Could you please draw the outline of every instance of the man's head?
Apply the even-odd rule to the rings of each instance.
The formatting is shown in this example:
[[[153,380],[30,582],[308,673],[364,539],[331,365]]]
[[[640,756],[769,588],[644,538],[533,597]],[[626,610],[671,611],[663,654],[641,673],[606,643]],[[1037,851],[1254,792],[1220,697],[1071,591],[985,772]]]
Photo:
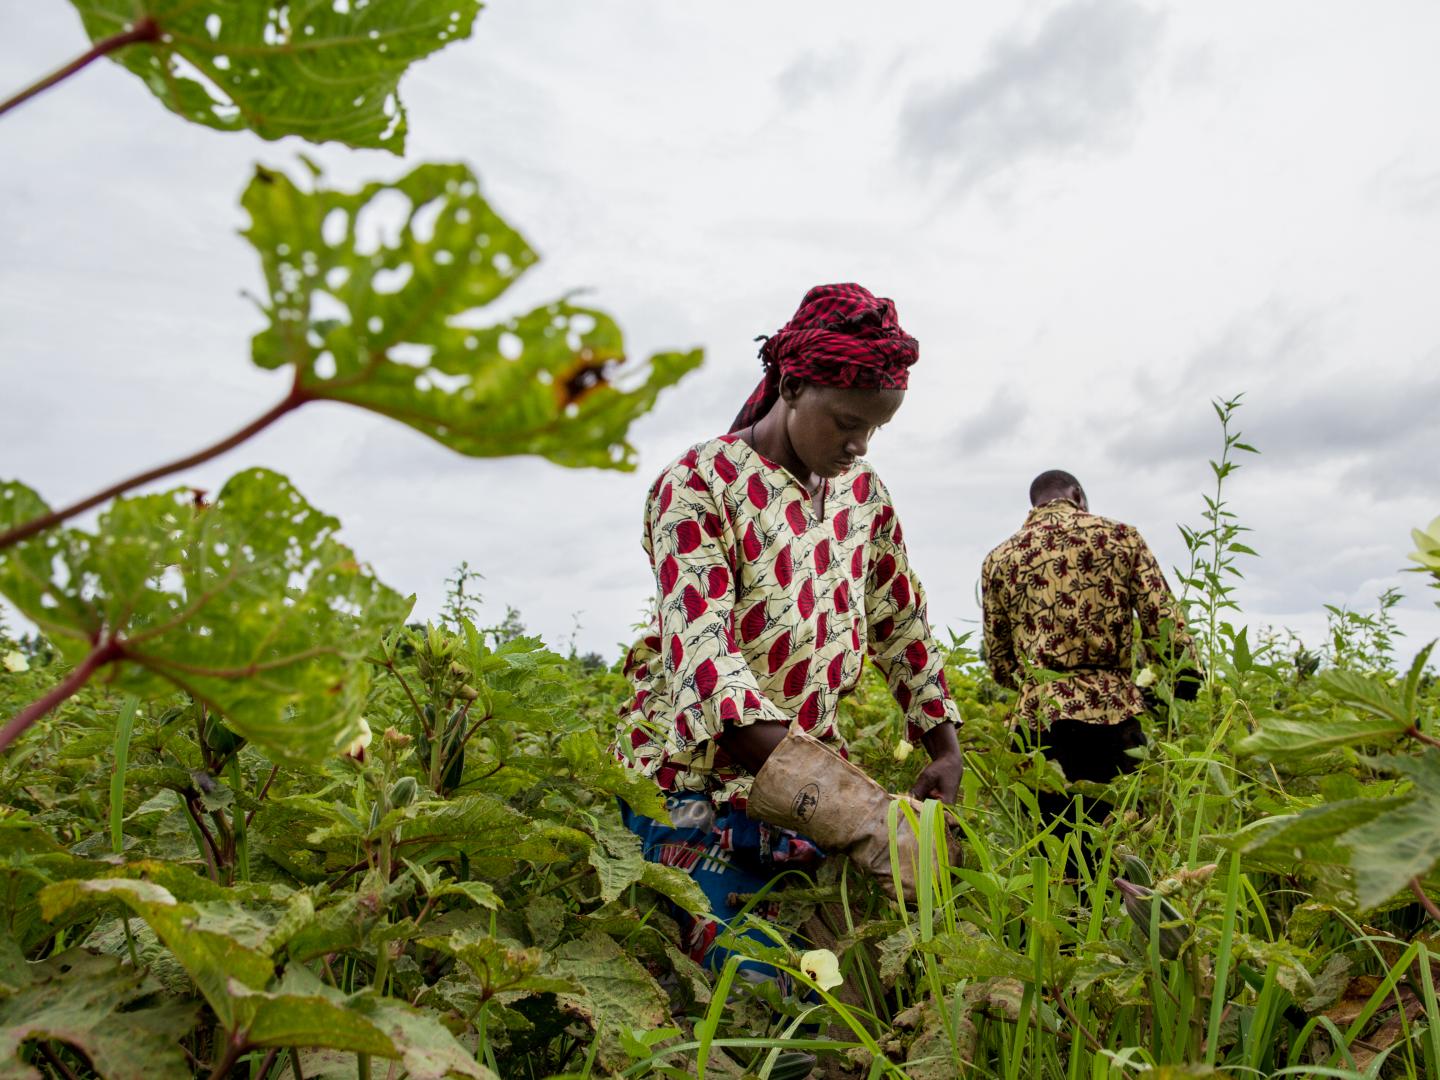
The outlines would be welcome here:
[[[1078,480],[1071,474],[1063,470],[1053,469],[1041,473],[1032,482],[1029,492],[1032,508],[1059,499],[1064,499],[1073,502],[1082,510],[1088,511],[1088,502],[1083,488]]]

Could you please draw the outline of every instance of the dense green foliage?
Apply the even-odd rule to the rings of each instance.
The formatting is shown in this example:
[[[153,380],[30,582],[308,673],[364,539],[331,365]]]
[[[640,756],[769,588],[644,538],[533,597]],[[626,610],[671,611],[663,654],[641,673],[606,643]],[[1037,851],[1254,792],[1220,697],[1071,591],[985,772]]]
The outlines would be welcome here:
[[[912,1077],[1440,1076],[1434,925],[1440,918],[1440,748],[1428,650],[1400,658],[1388,592],[1373,616],[1333,607],[1330,641],[1313,651],[1281,638],[1252,641],[1235,613],[1243,532],[1223,493],[1248,446],[1230,428],[1238,400],[1216,403],[1224,437],[1200,526],[1183,529],[1191,563],[1181,574],[1207,661],[1207,687],[1193,704],[1172,701],[1170,671],[1155,672],[1150,756],[1134,775],[1098,793],[1119,807],[1110,825],[1086,830],[1094,868],[1041,823],[1034,793],[1062,788],[1058,770],[1012,738],[1008,699],[963,639],[948,656],[968,765],[959,806],[922,812],[921,841],[957,830],[964,852],[902,910],[834,858],[813,879],[786,879],[771,949],[741,946],[791,973],[805,996],[702,971],[682,953],[674,908],[705,909],[689,876],[644,861],[617,804],[663,819],[664,802],[607,751],[624,679],[597,659],[559,655],[519,632],[517,614],[479,630],[461,566],[445,627],[402,625],[410,607],[334,537],[339,525],[271,471],[240,471],[210,503],[189,489],[127,497],[125,492],[218,455],[311,400],[339,400],[398,420],[466,455],[539,454],[564,465],[632,467],[626,429],[700,354],[661,354],[628,389],[611,382],[625,351],[613,320],[563,300],[486,327],[483,313],[537,257],[459,165],[420,165],[398,181],[340,193],[259,169],[242,199],[266,281],[254,362],[294,372],[288,396],[235,436],[55,512],[20,481],[0,482],[0,593],[43,631],[20,640],[0,637],[0,1077],[463,1077],[796,1075],[791,1049],[820,1050],[826,1075]],[[127,66],[173,111],[210,127],[399,149],[405,126],[395,87],[409,63],[470,32],[474,0],[342,0],[312,4],[74,0],[96,49],[0,106],[2,114],[102,54]],[[905,788],[918,768],[881,681],[871,672],[841,709],[857,757],[891,789]],[[1440,520],[1415,533],[1417,569],[1440,579]],[[93,529],[63,523],[89,507],[105,508]],[[405,202],[398,224],[374,209],[387,198]]]
[[[290,765],[262,729],[251,742],[198,698],[176,693],[143,704],[120,690],[89,686],[28,734],[2,761],[7,807],[0,821],[0,929],[5,934],[0,1045],[118,1077],[133,1074],[105,1054],[127,1037],[146,1073],[187,1076],[191,1062],[277,1067],[294,1055],[304,1075],[349,1075],[394,1059],[412,1076],[696,1073],[700,1039],[713,1075],[760,1071],[782,1046],[827,1047],[831,1075],[954,1076],[966,1061],[991,1076],[1127,1076],[1146,1062],[1264,1075],[1310,1064],[1300,1075],[1435,1075],[1433,937],[1409,884],[1440,895],[1436,754],[1428,743],[1438,692],[1418,661],[1402,678],[1357,630],[1342,639],[1367,663],[1336,666],[1333,644],[1314,668],[1306,651],[1268,641],[1249,655],[1222,654],[1214,687],[1194,703],[1169,703],[1161,674],[1149,758],[1135,776],[1108,789],[1120,819],[1093,836],[1103,856],[1094,870],[1066,871],[1066,845],[1041,828],[1033,791],[1059,786],[1053,766],[1011,741],[1007,699],[963,641],[951,651],[950,679],[965,718],[966,778],[955,825],[965,837],[964,858],[914,910],[901,912],[838,859],[782,892],[788,927],[767,958],[797,972],[805,948],[831,949],[845,981],[806,1006],[736,980],[725,995],[684,956],[664,899],[704,910],[687,876],[646,862],[618,819],[616,797],[652,815],[664,814],[655,789],[611,760],[605,748],[624,683],[618,674],[463,621],[458,627],[398,629],[373,642],[356,675],[371,741]],[[873,671],[843,708],[856,753],[888,786],[904,787],[920,764],[901,741],[899,714]],[[8,643],[0,704],[8,712],[53,682],[66,662]],[[1385,643],[1396,640],[1380,621],[1362,616]]]

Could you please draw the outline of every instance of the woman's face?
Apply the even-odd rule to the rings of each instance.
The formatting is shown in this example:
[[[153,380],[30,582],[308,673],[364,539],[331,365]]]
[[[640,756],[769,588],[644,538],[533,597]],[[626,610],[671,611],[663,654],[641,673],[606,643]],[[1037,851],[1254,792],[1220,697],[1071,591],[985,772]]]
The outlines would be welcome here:
[[[787,432],[792,447],[802,464],[816,476],[830,478],[838,475],[866,453],[871,435],[893,417],[903,401],[905,391],[896,389],[845,389],[821,386],[797,380],[782,380],[781,395],[787,407]]]

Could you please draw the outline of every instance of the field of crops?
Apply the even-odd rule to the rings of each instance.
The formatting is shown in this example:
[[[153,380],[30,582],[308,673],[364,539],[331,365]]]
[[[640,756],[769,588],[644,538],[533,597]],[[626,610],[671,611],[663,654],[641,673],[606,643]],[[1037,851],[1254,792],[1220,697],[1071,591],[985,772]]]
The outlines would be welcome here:
[[[776,883],[777,921],[753,920],[773,944],[736,939],[736,949],[787,972],[795,992],[695,965],[682,951],[675,910],[704,911],[704,897],[685,873],[644,861],[618,805],[664,820],[659,791],[615,760],[608,747],[626,684],[615,658],[558,654],[508,620],[477,627],[462,567],[438,624],[411,623],[411,605],[337,538],[338,524],[274,471],[242,468],[214,496],[183,486],[186,471],[321,400],[399,420],[452,451],[478,457],[539,454],[562,466],[632,467],[629,425],[702,360],[698,352],[659,353],[623,388],[610,381],[625,344],[613,318],[563,298],[477,330],[473,320],[538,258],[491,206],[465,164],[421,164],[396,181],[336,191],[316,169],[257,170],[241,201],[266,285],[253,363],[293,373],[284,397],[234,434],[55,509],[19,479],[0,478],[0,595],[38,629],[0,628],[0,1077],[492,1078],[821,1076],[939,1078],[1440,1077],[1440,695],[1425,646],[1396,635],[1388,592],[1372,613],[1333,609],[1324,647],[1248,630],[1233,588],[1252,554],[1225,493],[1249,447],[1234,430],[1238,400],[1217,402],[1216,458],[1180,577],[1209,678],[1195,702],[1172,701],[1172,671],[1148,670],[1151,744],[1141,769],[1099,793],[1120,809],[1108,825],[1059,838],[1043,824],[1035,793],[1063,789],[1058,770],[1011,739],[1011,694],[990,680],[976,639],[951,639],[946,670],[962,715],[966,770],[957,806],[926,805],[922,842],[957,836],[960,860],[924,877],[917,904],[898,907],[839,858]],[[469,35],[476,0],[320,4],[292,27],[286,5],[75,2],[96,50],[127,66],[177,116],[218,129],[400,151],[406,130],[395,89],[408,64]],[[920,767],[881,679],[872,670],[840,708],[853,753],[891,791],[905,788]],[[363,241],[359,221],[382,196],[408,206],[394,241]],[[1440,582],[1440,520],[1414,535],[1417,585]],[[0,103],[0,116],[67,77],[64,72]]]
[[[1435,1076],[1440,1062],[1433,902],[1440,892],[1440,754],[1433,742],[1438,690],[1419,660],[1404,671],[1384,612],[1334,615],[1332,642],[1318,653],[1221,634],[1212,684],[1195,703],[1157,704],[1150,759],[1111,793],[1121,819],[1092,837],[1102,855],[1095,872],[1067,878],[1065,847],[1041,827],[1033,792],[1058,783],[1043,758],[1010,745],[1006,699],[963,641],[950,653],[950,681],[964,713],[963,860],[902,911],[838,860],[781,892],[783,935],[763,955],[810,992],[783,1000],[771,984],[706,974],[684,957],[666,903],[703,904],[685,875],[643,861],[614,799],[663,815],[654,787],[611,761],[605,749],[624,679],[602,665],[474,625],[357,630],[347,673],[323,692],[353,702],[364,733],[300,721],[299,661],[233,681],[237,697],[209,692],[197,664],[158,655],[124,664],[117,686],[87,685],[8,747],[2,764],[0,1054],[8,1074],[74,1076],[781,1076],[795,1051],[818,1052],[822,1075],[1060,1077],[1161,1076]],[[874,673],[842,708],[856,754],[892,789],[914,775],[896,708]],[[5,644],[0,706],[8,717],[65,678],[70,665],[34,638]],[[212,508],[155,496],[171,515],[223,516],[228,491]],[[5,554],[6,595],[19,596],[17,557]],[[821,949],[838,960],[838,979],[805,954]],[[185,634],[214,637],[202,609]],[[289,701],[265,725],[264,695]],[[286,605],[313,627],[300,592]],[[234,487],[280,481],[243,473]]]

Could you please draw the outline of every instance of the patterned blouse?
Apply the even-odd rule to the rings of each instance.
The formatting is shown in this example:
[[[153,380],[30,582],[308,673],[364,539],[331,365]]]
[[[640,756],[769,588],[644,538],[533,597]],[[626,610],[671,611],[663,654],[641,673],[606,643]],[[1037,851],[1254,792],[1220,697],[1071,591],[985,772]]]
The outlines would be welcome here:
[[[742,806],[753,777],[721,750],[714,739],[729,726],[770,720],[798,726],[845,752],[836,723],[836,702],[857,685],[868,652],[906,716],[909,741],[945,721],[960,722],[927,621],[924,594],[908,563],[901,529],[887,492],[867,463],[860,462],[826,484],[820,517],[803,483],[730,434],[696,445],[661,475],[648,495],[643,544],[656,576],[658,609],[647,636],[631,650],[624,666],[636,692],[622,711],[615,752],[654,778],[664,791],[707,791],[716,803]]]
[[[986,556],[982,571],[983,614],[988,663],[997,682],[1021,690],[1015,713],[1033,726],[1062,719],[1114,725],[1145,710],[1144,700],[1131,677],[1133,643],[1132,612],[1138,616],[1148,655],[1154,656],[1153,642],[1160,637],[1162,620],[1170,620],[1172,647],[1194,653],[1194,645],[1160,567],[1140,534],[1131,526],[1082,511],[1069,500],[1056,500],[1032,509],[1021,529]],[[1068,673],[1052,682],[1025,676],[1026,667]]]

